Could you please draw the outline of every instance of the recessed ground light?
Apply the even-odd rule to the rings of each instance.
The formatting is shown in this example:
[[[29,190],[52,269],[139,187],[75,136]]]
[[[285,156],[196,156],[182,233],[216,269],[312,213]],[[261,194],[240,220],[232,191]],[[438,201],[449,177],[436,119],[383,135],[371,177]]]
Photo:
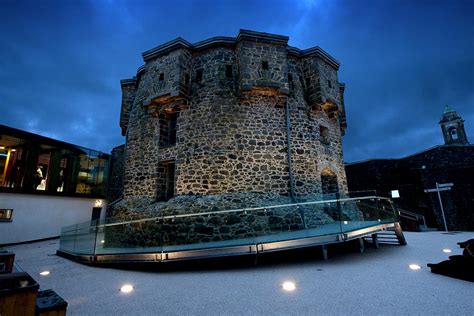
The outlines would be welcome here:
[[[422,268],[417,264],[411,264],[410,263],[409,268],[413,270],[418,270]]]
[[[105,240],[101,240],[101,243],[105,243]]]
[[[348,221],[345,221],[342,223],[347,224],[348,224]]]
[[[285,281],[281,286],[282,286],[283,290],[290,292],[294,291],[296,288],[296,286],[294,282],[289,281]]]
[[[129,284],[124,284],[126,285],[123,285],[120,289],[121,292],[125,293],[129,293],[133,291],[134,290],[133,286]]]
[[[45,276],[49,275],[51,273],[48,271],[43,271],[39,273],[40,275]]]
[[[445,248],[442,250],[444,253],[450,253],[453,251],[451,249]]]

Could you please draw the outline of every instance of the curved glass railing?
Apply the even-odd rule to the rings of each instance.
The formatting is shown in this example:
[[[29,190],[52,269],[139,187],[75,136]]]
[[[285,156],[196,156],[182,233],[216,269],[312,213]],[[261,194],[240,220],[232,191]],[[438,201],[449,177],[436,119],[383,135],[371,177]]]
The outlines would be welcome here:
[[[67,253],[79,255],[99,255],[122,254],[167,253],[252,245],[267,244],[325,236],[338,236],[338,240],[347,233],[383,224],[398,222],[398,216],[389,199],[373,196],[366,197],[334,199],[287,204],[188,214],[171,215],[163,214],[157,217],[121,221],[115,218],[108,218],[64,227],[61,233],[59,250]]]

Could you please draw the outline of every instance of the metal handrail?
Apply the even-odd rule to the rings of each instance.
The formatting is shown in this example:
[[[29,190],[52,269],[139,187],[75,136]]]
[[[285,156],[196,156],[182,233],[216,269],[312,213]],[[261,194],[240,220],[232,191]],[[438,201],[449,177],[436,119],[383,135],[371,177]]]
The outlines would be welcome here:
[[[413,219],[414,216],[416,220],[420,220],[420,218],[423,222],[423,225],[427,228],[425,216],[422,215],[414,212],[408,211],[400,208],[396,208],[399,213],[400,217],[408,218],[409,219]],[[413,216],[411,217],[409,216]]]
[[[227,210],[206,212],[199,213],[183,214],[160,216],[146,218],[134,220],[124,221],[114,223],[91,225],[98,228],[115,226],[122,225],[139,223],[163,219],[170,219],[183,218],[197,216],[211,215],[215,214],[236,213],[240,212],[253,211],[264,210],[295,206],[296,207],[309,205],[326,204],[337,202],[357,201],[364,200],[373,199],[386,200],[390,201],[389,198],[373,196],[366,196],[368,197],[347,198],[326,200],[322,200],[309,202],[303,202],[287,204],[274,205],[261,207],[245,208]],[[102,220],[96,220],[99,222]]]

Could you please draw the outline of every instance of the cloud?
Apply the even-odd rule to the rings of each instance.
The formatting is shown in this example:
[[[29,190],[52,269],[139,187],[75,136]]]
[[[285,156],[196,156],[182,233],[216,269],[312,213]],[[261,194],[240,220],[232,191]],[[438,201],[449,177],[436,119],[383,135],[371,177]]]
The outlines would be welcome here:
[[[449,104],[464,117],[468,137],[474,140],[474,40],[473,1],[441,1],[415,2],[406,0],[386,1],[316,0],[284,1],[176,1],[172,2],[111,0],[107,1],[5,1],[0,2],[0,17],[2,21],[0,51],[0,123],[35,132],[87,147],[107,151],[124,141],[120,134],[119,121],[121,94],[119,80],[132,77],[142,63],[141,52],[180,36],[194,43],[212,36],[235,36],[240,28],[290,35],[290,44],[302,48],[320,46],[341,62],[339,80],[346,83],[346,104],[348,127],[344,142],[345,160],[350,162],[375,157],[399,157],[443,142],[437,123],[445,104]]]

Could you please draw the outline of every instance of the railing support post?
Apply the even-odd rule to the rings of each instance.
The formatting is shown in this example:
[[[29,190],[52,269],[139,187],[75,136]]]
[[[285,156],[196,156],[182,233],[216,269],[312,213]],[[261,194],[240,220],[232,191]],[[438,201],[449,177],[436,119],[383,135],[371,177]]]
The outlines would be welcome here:
[[[372,239],[374,248],[378,249],[380,247],[379,244],[378,240],[378,236],[377,234],[373,234],[371,235]]]
[[[326,261],[328,260],[328,252],[327,245],[322,245],[321,247],[323,259]]]
[[[361,254],[364,253],[365,249],[364,238],[358,238],[359,247],[359,251]]]
[[[407,243],[402,230],[401,226],[399,222],[396,222],[395,225],[395,233],[400,245],[406,245]]]

